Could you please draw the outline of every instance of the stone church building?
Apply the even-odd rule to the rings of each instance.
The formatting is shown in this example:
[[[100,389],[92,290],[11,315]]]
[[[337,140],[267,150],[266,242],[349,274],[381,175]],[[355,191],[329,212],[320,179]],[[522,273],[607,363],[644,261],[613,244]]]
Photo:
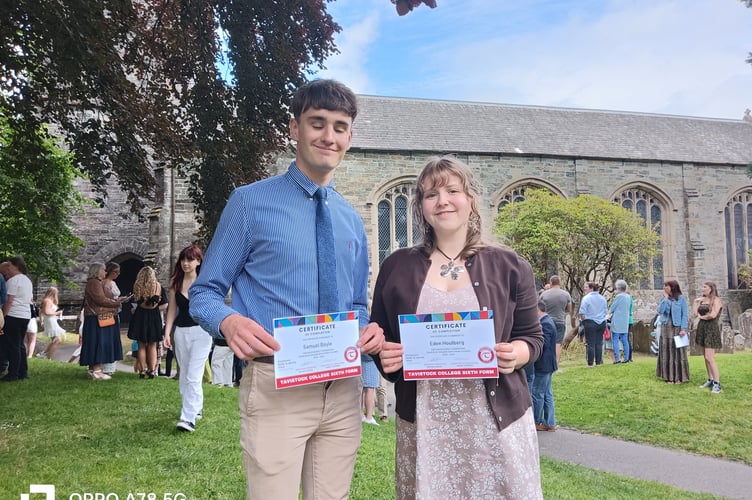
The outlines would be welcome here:
[[[662,256],[649,264],[651,278],[629,286],[636,299],[635,320],[650,320],[661,295],[664,279],[676,278],[689,300],[697,297],[705,280],[715,281],[730,311],[724,318],[727,324],[749,306],[739,303],[737,268],[749,261],[747,251],[752,248],[752,180],[746,170],[752,159],[752,119],[747,115],[741,120],[711,119],[637,113],[366,96],[359,96],[361,110],[355,121],[352,146],[335,176],[335,186],[363,217],[370,243],[373,281],[384,258],[396,248],[414,244],[409,199],[415,177],[430,155],[453,153],[472,167],[484,186],[483,222],[488,230],[499,207],[512,201],[524,199],[527,188],[542,188],[566,198],[588,193],[609,199],[659,225],[663,249]],[[72,280],[84,284],[88,264],[113,260],[122,264],[120,289],[128,292],[138,269],[146,262],[156,267],[161,282],[166,284],[177,253],[194,239],[196,224],[185,181],[169,170],[155,172],[162,187],[161,198],[143,224],[128,216],[120,192],[111,192],[107,206],[89,209],[76,220],[80,236],[87,244],[79,259],[80,267],[69,271]],[[74,304],[80,301],[81,290],[62,290],[62,303]],[[285,171],[292,157],[286,154],[275,163],[276,172]]]

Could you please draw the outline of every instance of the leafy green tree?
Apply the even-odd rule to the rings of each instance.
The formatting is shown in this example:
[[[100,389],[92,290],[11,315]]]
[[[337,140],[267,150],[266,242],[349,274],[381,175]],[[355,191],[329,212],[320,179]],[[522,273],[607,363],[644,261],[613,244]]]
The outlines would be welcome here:
[[[570,199],[565,199],[544,190],[528,190],[524,201],[511,203],[503,207],[496,219],[494,231],[508,244],[532,263],[536,277],[544,282],[553,269],[561,276],[563,286],[575,297],[583,296],[583,286],[586,281],[598,282],[604,291],[612,291],[612,280],[624,279],[628,282],[634,283],[647,277],[643,263],[648,262],[660,253],[660,237],[653,228],[647,227],[639,215],[604,199],[591,195],[583,195]]]
[[[0,0],[0,97],[13,116],[19,116],[30,126],[16,131],[25,134],[47,123],[54,125],[104,201],[109,184],[116,182],[126,194],[132,212],[140,216],[148,201],[156,199],[156,182],[151,169],[155,165],[177,168],[192,180],[191,190],[204,236],[210,235],[231,188],[264,177],[271,158],[286,145],[289,103],[293,90],[306,81],[313,66],[321,67],[325,59],[336,51],[332,36],[341,29],[326,11],[326,0],[277,0],[273,1],[219,0],[198,2],[187,0],[73,0],[62,2],[39,0]],[[220,69],[217,60],[226,61]]]
[[[81,176],[81,172],[75,167],[72,155],[62,150],[44,127],[37,127],[22,121],[8,119],[6,115],[0,115],[0,232],[3,236],[0,240],[0,254],[5,256],[22,255],[26,261],[33,276],[46,278],[52,281],[66,282],[62,270],[70,264],[84,243],[74,235],[71,214],[82,208],[85,201],[73,187],[74,179]]]

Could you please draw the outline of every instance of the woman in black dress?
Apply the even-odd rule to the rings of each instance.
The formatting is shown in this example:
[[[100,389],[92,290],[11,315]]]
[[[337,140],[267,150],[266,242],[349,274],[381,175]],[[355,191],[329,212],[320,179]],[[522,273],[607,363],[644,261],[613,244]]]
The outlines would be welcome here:
[[[140,378],[154,378],[157,372],[157,343],[163,339],[163,311],[167,306],[168,301],[166,292],[158,282],[153,268],[145,266],[138,273],[134,285],[132,304],[133,311],[128,330],[128,338],[138,341],[138,360],[141,367]]]
[[[699,387],[704,388],[710,388],[712,392],[716,394],[722,391],[718,367],[715,358],[715,351],[722,348],[721,328],[719,319],[722,308],[722,302],[718,295],[715,283],[708,281],[703,284],[701,297],[695,299],[693,306],[693,314],[699,318],[696,335],[696,342],[703,350],[708,377],[707,381]]]

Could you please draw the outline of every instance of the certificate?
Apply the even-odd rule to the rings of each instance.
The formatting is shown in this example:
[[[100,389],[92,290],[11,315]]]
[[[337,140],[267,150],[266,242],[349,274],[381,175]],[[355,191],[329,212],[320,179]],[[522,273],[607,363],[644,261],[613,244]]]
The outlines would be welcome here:
[[[273,319],[273,335],[280,345],[280,350],[274,353],[274,363],[276,388],[280,389],[361,375],[361,356],[357,344],[359,337],[359,315],[356,310],[338,313]]]
[[[498,378],[498,368],[495,350],[495,339],[492,310],[479,311],[438,313],[399,316],[400,337],[403,348],[403,374],[405,380],[481,378]]]
[[[688,334],[683,336],[677,335],[674,336],[675,347],[677,348],[681,348],[689,346],[689,336]]]

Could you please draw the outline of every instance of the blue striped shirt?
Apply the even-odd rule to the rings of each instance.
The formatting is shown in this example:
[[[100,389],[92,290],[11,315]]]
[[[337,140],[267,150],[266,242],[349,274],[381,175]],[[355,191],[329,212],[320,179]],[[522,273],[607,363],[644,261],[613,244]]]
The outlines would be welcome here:
[[[222,337],[218,326],[229,315],[237,313],[255,320],[269,333],[273,333],[273,318],[352,310],[358,311],[360,326],[368,324],[367,287],[369,269],[367,240],[362,219],[347,201],[329,185],[327,191],[335,241],[337,273],[332,278],[337,280],[339,311],[318,311],[318,283],[315,228],[316,202],[312,195],[319,187],[302,173],[293,162],[287,173],[266,179],[235,189],[229,198],[207,251],[198,277],[190,289],[190,312],[194,319],[214,337]],[[225,298],[232,288],[231,306],[226,305]]]

